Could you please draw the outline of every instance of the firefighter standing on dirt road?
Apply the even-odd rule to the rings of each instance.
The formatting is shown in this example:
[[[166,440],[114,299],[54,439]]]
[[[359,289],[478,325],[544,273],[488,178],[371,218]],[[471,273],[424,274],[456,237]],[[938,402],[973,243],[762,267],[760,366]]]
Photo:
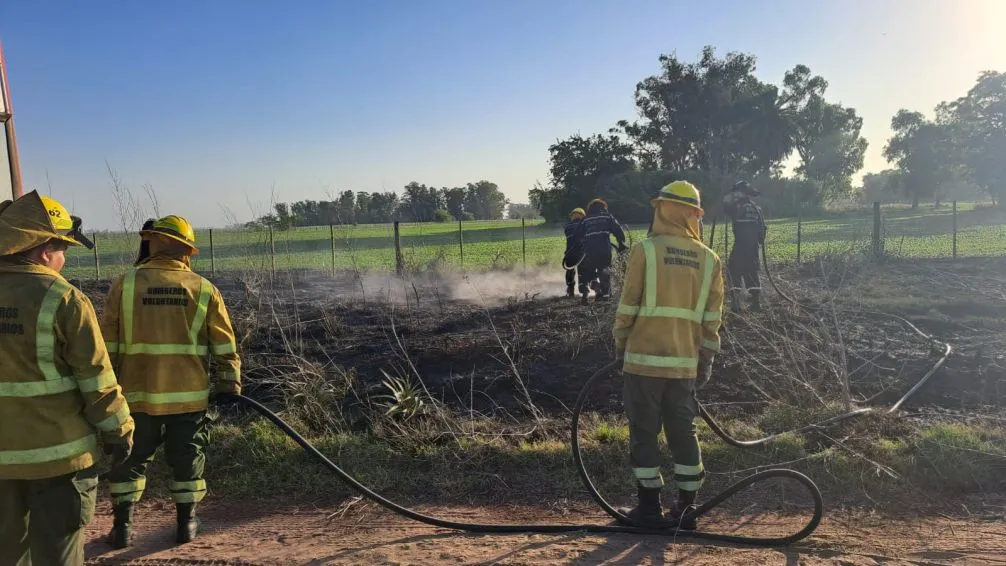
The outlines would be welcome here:
[[[663,427],[674,462],[674,478],[679,491],[678,503],[670,510],[669,518],[676,522],[687,508],[695,504],[696,496],[704,478],[704,470],[694,424],[698,409],[693,393],[710,379],[714,356],[720,350],[719,332],[723,302],[723,283],[721,261],[700,239],[700,222],[703,212],[697,187],[685,181],[676,181],[664,187],[651,203],[655,210],[649,238],[631,248],[613,332],[617,356],[623,359],[623,401],[630,428],[630,457],[637,486],[638,506],[623,512],[638,523],[660,524],[664,519],[660,498],[663,483],[658,435]],[[694,520],[677,526],[683,529],[695,530]]]
[[[752,310],[760,309],[761,284],[759,278],[759,246],[763,245],[767,229],[760,208],[752,199],[761,193],[744,180],[735,183],[729,194],[725,196],[723,206],[725,214],[731,219],[734,242],[728,261],[728,277],[730,282],[731,310],[739,313],[741,309],[741,295],[747,290],[750,294]]]
[[[117,461],[125,460],[131,449],[134,424],[109,360],[93,306],[84,294],[65,280],[59,273],[65,263],[64,252],[70,246],[94,246],[80,232],[80,221],[58,203],[33,191],[15,200],[0,204],[0,436],[0,565],[78,566],[84,563],[83,528],[94,516],[98,482],[96,464],[99,435],[106,451]]]
[[[582,296],[582,301],[586,303],[590,287],[596,279],[599,283],[596,292],[599,299],[610,299],[610,270],[612,259],[610,235],[614,234],[620,251],[625,248],[625,234],[617,220],[609,213],[607,202],[597,197],[588,204],[586,216],[580,224],[574,237],[582,247],[584,257],[579,270],[579,290]]]
[[[569,221],[564,228],[566,243],[563,260],[563,268],[565,269],[566,297],[573,297],[575,294],[577,273],[580,263],[583,258],[583,252],[581,244],[576,237],[578,229],[585,216],[585,211],[581,208],[574,208],[569,215]]]
[[[193,228],[184,218],[171,215],[143,225],[141,248],[136,267],[114,282],[108,295],[102,329],[136,422],[136,444],[132,455],[124,464],[108,472],[115,521],[108,541],[118,549],[130,545],[134,504],[140,500],[146,484],[145,471],[158,446],[164,442],[167,460],[174,474],[170,489],[177,511],[177,543],[187,543],[197,535],[196,505],[207,492],[203,477],[210,422],[206,413],[210,391],[208,353],[216,363],[216,400],[226,402],[240,392],[240,361],[228,312],[217,287],[191,270],[191,256],[197,253]]]

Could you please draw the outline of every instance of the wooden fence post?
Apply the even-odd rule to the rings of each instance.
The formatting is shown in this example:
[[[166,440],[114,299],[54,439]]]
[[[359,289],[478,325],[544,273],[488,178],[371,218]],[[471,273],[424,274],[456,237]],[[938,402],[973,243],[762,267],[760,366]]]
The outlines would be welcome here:
[[[96,233],[92,233],[93,253],[94,260],[95,278],[100,280],[100,262],[98,252],[98,239]]]
[[[403,258],[401,249],[400,232],[400,228],[399,221],[395,220],[394,223],[394,241],[395,251],[396,273],[398,276],[402,276],[403,272]]]
[[[953,202],[953,258],[957,260],[958,254],[958,217],[957,202],[955,199]]]
[[[331,265],[333,277],[337,275],[336,264],[336,240],[334,224],[330,224],[330,236],[331,258]]]
[[[525,272],[527,269],[526,244],[526,233],[525,220],[522,216],[521,220],[522,234],[522,249],[523,265]]]
[[[458,223],[459,249],[460,253],[460,265],[463,269],[464,263],[464,258],[463,247],[464,249],[463,239],[462,222],[459,218]]]
[[[880,201],[874,201],[874,219],[873,234],[872,238],[873,254],[875,258],[879,258],[883,255],[882,240],[882,228],[881,205]]]
[[[797,230],[796,253],[796,262],[798,266],[801,262],[802,232],[802,206],[798,206],[797,215]]]
[[[271,273],[274,278],[276,274],[276,254],[275,243],[274,230],[270,225],[268,234],[269,234],[270,253],[271,265]]]
[[[215,262],[215,254],[214,243],[213,230],[211,227],[209,230],[209,245],[211,268],[211,277],[216,277]]]

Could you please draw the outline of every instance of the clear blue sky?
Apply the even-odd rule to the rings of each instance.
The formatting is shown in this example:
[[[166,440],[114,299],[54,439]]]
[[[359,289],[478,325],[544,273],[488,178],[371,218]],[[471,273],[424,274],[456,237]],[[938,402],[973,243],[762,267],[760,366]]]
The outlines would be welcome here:
[[[162,214],[179,213],[200,226],[225,225],[224,206],[243,220],[267,209],[273,187],[277,200],[321,199],[339,190],[397,190],[411,180],[448,187],[484,178],[497,182],[512,201],[524,202],[534,181],[547,179],[547,146],[558,138],[606,131],[618,119],[634,117],[634,84],[658,70],[658,55],[673,52],[693,61],[705,44],[756,54],[761,77],[778,83],[790,67],[801,62],[830,81],[829,97],[859,110],[870,145],[864,172],[886,167],[881,154],[891,115],[902,107],[930,112],[936,103],[962,95],[982,69],[1006,70],[1006,0],[685,1],[625,0],[427,0],[395,1],[127,0],[4,0],[0,9],[0,36],[6,55],[26,186],[47,190],[46,169],[55,195],[96,228],[113,228],[118,222],[104,161],[108,160],[137,195],[146,182],[157,191]]]

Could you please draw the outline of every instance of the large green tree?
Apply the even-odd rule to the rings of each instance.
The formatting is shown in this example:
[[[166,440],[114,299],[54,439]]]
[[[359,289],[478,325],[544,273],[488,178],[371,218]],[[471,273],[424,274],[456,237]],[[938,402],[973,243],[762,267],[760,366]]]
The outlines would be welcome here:
[[[535,206],[546,220],[553,222],[564,219],[572,208],[585,206],[590,199],[597,196],[598,182],[604,178],[634,170],[638,167],[633,158],[633,148],[614,135],[596,135],[589,137],[574,135],[564,140],[558,141],[550,146],[550,187],[538,185],[530,191],[531,204]]]
[[[644,167],[675,171],[696,170],[719,173],[754,175],[777,167],[792,150],[791,125],[778,102],[778,88],[755,77],[756,61],[753,55],[732,52],[721,58],[716,57],[714,48],[706,46],[698,63],[685,63],[675,55],[660,55],[661,72],[637,84],[635,98],[639,119],[632,122],[625,120],[618,122],[617,131],[623,132],[633,142]]]
[[[801,162],[795,171],[805,179],[818,182],[822,190],[815,196],[814,205],[850,194],[852,188],[851,177],[862,168],[868,141],[861,136],[862,120],[853,108],[847,108],[839,104],[829,102],[823,97],[829,83],[821,77],[813,75],[807,66],[798,65],[786,74],[783,81],[784,89],[778,103],[789,120],[793,147]]]
[[[960,164],[960,158],[953,130],[945,125],[926,119],[922,113],[902,109],[892,118],[891,125],[894,134],[889,140],[884,150],[884,156],[890,162],[897,163],[899,184],[912,201],[912,207],[916,208],[922,198],[938,197],[943,186],[956,178]]]
[[[961,162],[972,182],[983,189],[1002,205],[1006,190],[1006,73],[991,71],[982,72],[976,82],[966,95],[952,102],[942,104],[937,110],[938,119],[942,124],[951,129],[961,148]]]

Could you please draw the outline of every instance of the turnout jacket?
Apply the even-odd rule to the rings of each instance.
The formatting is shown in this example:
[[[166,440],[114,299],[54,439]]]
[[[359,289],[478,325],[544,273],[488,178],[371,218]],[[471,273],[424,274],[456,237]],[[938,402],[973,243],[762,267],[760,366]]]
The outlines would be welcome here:
[[[689,228],[682,223],[672,223],[660,214],[655,214],[654,225],[649,238],[631,248],[620,301],[615,318],[613,333],[617,350],[624,350],[624,371],[632,374],[657,378],[693,379],[697,377],[700,348],[714,354],[720,350],[719,330],[724,296],[721,259],[699,240],[697,228]]]
[[[581,242],[578,241],[576,235],[582,221],[582,219],[568,221],[564,228],[564,233],[566,240],[566,245],[564,255],[565,259],[569,260],[569,263],[575,264],[583,254]]]
[[[99,434],[108,442],[129,444],[135,424],[118,383],[100,332],[97,316],[89,299],[57,272],[15,256],[0,257],[0,480],[51,478],[89,468],[96,463]]]
[[[221,294],[212,283],[192,271],[185,262],[156,254],[115,281],[108,294],[102,329],[125,395],[134,412],[155,415],[171,415],[205,410],[208,406],[210,357],[216,362],[217,392],[240,393],[240,363],[233,328]]]
[[[610,237],[613,233],[620,245],[624,245],[625,235],[621,227],[611,214],[606,211],[590,212],[580,223],[574,237],[582,247],[583,252],[588,256],[596,258],[611,258],[611,246]]]
[[[724,198],[724,211],[731,220],[734,240],[741,245],[750,244],[763,243],[767,229],[760,207],[748,196],[735,193],[731,193]]]

